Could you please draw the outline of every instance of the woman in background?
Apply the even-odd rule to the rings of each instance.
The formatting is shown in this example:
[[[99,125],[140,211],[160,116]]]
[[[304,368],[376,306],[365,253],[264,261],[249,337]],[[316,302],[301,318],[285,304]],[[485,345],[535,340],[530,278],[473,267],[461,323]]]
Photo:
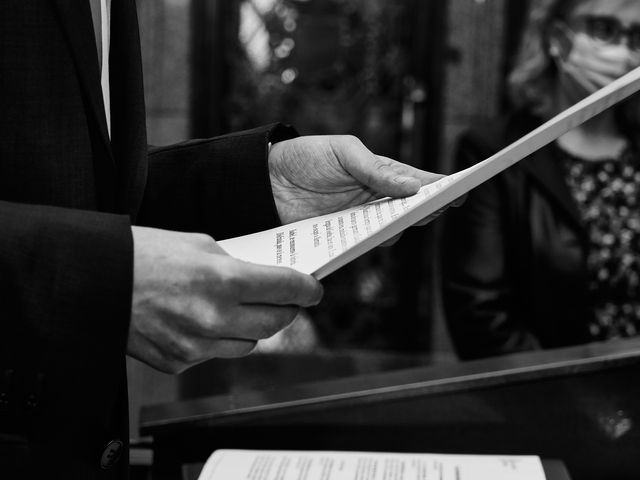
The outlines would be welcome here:
[[[467,359],[637,335],[640,325],[640,163],[637,101],[634,97],[621,106],[609,110],[529,157],[471,193],[464,207],[448,214],[444,242],[444,305],[454,344],[461,358]],[[509,78],[510,94],[519,112],[485,129],[469,132],[461,138],[456,157],[458,170],[478,162],[534,129],[537,125],[640,65],[640,0],[534,0],[516,67]]]

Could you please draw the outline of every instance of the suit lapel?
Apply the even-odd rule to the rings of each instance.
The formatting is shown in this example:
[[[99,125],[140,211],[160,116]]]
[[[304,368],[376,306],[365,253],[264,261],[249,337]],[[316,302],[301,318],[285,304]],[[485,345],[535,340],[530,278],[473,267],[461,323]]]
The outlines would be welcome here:
[[[80,83],[86,98],[88,108],[97,124],[101,141],[107,157],[113,166],[113,157],[111,151],[101,87],[100,72],[93,28],[90,6],[88,1],[68,0],[52,0],[57,12],[74,60]]]

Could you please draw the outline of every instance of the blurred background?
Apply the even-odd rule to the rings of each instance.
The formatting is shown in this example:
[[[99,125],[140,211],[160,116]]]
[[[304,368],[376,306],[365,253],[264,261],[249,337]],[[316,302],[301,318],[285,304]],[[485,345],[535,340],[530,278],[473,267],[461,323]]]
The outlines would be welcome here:
[[[506,106],[504,82],[518,43],[528,1],[498,0],[138,0],[144,63],[149,142],[158,146],[190,138],[207,137],[278,121],[294,125],[301,134],[355,134],[373,151],[431,171],[450,173],[453,143],[462,130],[496,117]],[[394,247],[373,251],[325,280],[326,298],[320,306],[304,313],[290,329],[260,346],[259,351],[242,361],[213,361],[175,378],[158,373],[129,359],[132,437],[136,437],[139,405],[204,395],[416,365],[457,362],[442,317],[437,270],[439,222],[409,232]],[[296,362],[279,362],[286,355],[296,355]],[[238,191],[238,197],[252,193]]]

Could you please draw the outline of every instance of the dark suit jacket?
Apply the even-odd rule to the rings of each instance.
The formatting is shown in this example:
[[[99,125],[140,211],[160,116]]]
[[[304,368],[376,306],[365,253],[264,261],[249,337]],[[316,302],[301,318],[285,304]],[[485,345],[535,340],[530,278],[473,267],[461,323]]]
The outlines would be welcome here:
[[[443,298],[448,325],[458,354],[467,359],[533,349],[564,346],[588,341],[587,324],[591,314],[587,306],[588,287],[586,266],[587,236],[576,206],[566,183],[556,147],[552,145],[540,150],[473,191],[463,207],[451,210],[445,218],[445,230],[443,246]],[[457,169],[464,168],[488,157],[532,130],[541,123],[537,119],[523,115],[518,115],[484,129],[467,133],[460,139],[456,157]]]
[[[266,159],[268,143],[293,135],[287,128],[277,126],[147,151],[139,38],[134,0],[113,0],[111,54],[112,140],[108,137],[100,87],[99,70],[89,4],[87,0],[1,0],[0,5],[0,478],[29,478],[42,471],[50,478],[121,478],[126,474],[127,451],[111,469],[101,469],[102,456],[110,440],[128,441],[125,353],[132,295],[132,223],[171,229],[206,232],[218,239],[276,226],[278,219],[270,188]]]

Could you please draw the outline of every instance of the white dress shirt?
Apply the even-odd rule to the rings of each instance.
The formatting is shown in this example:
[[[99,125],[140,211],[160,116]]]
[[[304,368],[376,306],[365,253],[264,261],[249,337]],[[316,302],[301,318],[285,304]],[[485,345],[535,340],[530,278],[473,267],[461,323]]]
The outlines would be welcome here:
[[[94,30],[95,34],[101,74],[101,83],[104,107],[105,107],[105,114],[109,136],[111,135],[110,93],[109,80],[109,62],[110,28],[111,0],[90,0]]]

